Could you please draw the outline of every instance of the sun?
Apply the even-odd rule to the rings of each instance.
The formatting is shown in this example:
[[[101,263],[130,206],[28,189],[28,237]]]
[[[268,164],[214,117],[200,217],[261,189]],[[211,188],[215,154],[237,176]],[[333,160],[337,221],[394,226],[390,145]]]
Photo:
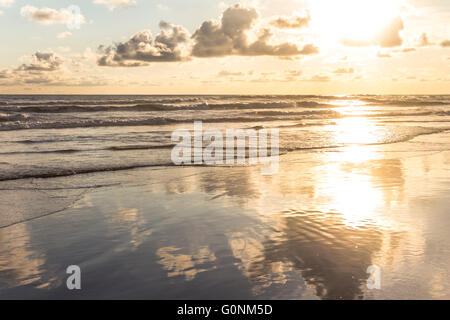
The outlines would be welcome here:
[[[323,38],[333,41],[340,41],[344,39],[349,39],[360,42],[369,41],[375,37],[390,21],[399,15],[400,7],[400,0],[314,0],[312,3],[312,26],[317,33]]]

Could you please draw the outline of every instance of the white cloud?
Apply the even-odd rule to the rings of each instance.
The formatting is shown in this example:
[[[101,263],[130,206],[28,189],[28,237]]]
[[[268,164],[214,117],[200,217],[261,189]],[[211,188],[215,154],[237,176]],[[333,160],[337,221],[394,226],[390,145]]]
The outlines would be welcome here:
[[[60,69],[64,61],[63,57],[58,56],[51,52],[40,52],[38,51],[29,58],[29,63],[23,64],[16,71],[31,71],[40,72],[51,71],[55,71]]]
[[[276,17],[269,22],[270,25],[281,29],[298,29],[308,27],[311,20],[309,13],[307,15],[303,16],[296,15],[292,16],[280,16]]]
[[[224,11],[220,22],[213,20],[205,21],[200,28],[196,30],[192,37],[194,41],[192,55],[196,57],[219,57],[235,55],[248,56],[286,56],[309,55],[318,53],[318,48],[311,44],[307,44],[301,49],[294,42],[285,42],[278,44],[272,44],[270,40],[274,37],[269,28],[264,28],[260,30],[254,29],[259,19],[259,15],[256,9],[252,7],[245,7],[238,4],[228,8]],[[299,21],[289,21],[289,24],[283,19],[284,24],[278,21],[278,25],[284,28],[294,26],[299,27]],[[252,42],[248,41],[247,33],[250,31],[257,31],[258,35],[256,41]]]
[[[161,11],[167,11],[171,9],[167,6],[163,4],[160,3],[156,5],[157,9]]]
[[[57,47],[56,50],[60,52],[67,52],[71,51],[70,47],[65,47],[59,46],[61,47]]]
[[[119,7],[128,7],[136,5],[136,0],[94,0],[94,3],[97,4],[102,4],[108,6],[109,9],[112,10]]]
[[[346,46],[353,47],[374,46],[378,46],[382,48],[391,48],[400,46],[404,43],[400,33],[404,28],[404,24],[402,18],[399,16],[388,22],[376,36],[370,39],[363,39],[365,40],[347,38],[341,39],[341,43]]]
[[[72,36],[72,33],[68,31],[67,32],[63,32],[58,34],[57,37],[57,38],[62,39],[68,38],[68,37]]]
[[[7,7],[11,6],[14,2],[14,0],[0,0],[0,7]]]
[[[85,19],[83,15],[71,13],[69,10],[63,8],[63,9],[58,10],[50,8],[41,8],[41,9],[28,5],[21,8],[21,15],[31,21],[35,21],[41,24],[47,25],[56,24],[64,24],[76,21],[80,23],[85,23]]]
[[[160,24],[161,32],[154,38],[149,30],[143,30],[135,34],[132,38],[125,42],[121,43],[117,43],[108,47],[102,46],[98,49],[104,54],[99,58],[98,63],[101,66],[113,66],[111,67],[122,66],[133,67],[146,65],[150,62],[172,62],[186,60],[182,53],[182,45],[190,40],[190,35],[184,27],[173,25],[161,20]]]

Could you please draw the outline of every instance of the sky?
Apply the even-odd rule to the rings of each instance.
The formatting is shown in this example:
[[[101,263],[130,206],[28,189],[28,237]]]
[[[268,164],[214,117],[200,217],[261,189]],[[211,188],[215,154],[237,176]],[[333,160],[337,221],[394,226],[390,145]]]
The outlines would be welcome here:
[[[2,43],[0,54],[0,94],[280,94],[450,94],[450,0],[263,0],[230,1],[202,0],[35,0],[0,0],[0,32]]]

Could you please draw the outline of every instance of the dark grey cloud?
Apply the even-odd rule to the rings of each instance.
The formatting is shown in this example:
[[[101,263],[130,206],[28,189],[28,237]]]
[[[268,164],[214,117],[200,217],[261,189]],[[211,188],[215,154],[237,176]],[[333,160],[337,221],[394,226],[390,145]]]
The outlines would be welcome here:
[[[117,43],[108,47],[100,46],[98,50],[102,53],[97,62],[99,66],[110,66],[114,67],[119,66],[133,67],[146,65],[151,62],[170,62],[181,61],[185,59],[182,54],[181,45],[187,42],[190,37],[188,31],[183,27],[170,24],[163,21],[159,25],[161,29],[160,33],[154,38],[149,30],[144,30],[137,33],[126,42],[122,43]]]
[[[279,44],[271,44],[270,40],[274,37],[268,28],[261,30],[257,40],[250,44],[247,37],[247,32],[253,29],[259,17],[256,9],[244,7],[238,4],[228,8],[224,11],[220,22],[210,20],[203,23],[199,29],[193,34],[194,45],[192,51],[192,55],[196,57],[219,57],[235,55],[246,56],[288,56],[314,54],[318,52],[318,48],[310,44],[301,49],[295,44],[287,42]]]

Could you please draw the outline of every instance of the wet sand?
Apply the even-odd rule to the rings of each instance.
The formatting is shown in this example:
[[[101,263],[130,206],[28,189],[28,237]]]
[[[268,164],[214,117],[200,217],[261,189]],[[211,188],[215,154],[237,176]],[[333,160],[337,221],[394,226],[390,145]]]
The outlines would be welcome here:
[[[449,189],[450,185],[450,133],[419,136],[411,141],[387,145],[361,146],[292,153],[282,156],[278,175],[262,176],[259,167],[195,167],[149,168],[55,178],[9,181],[0,183],[0,211],[3,217],[0,232],[0,298],[101,299],[419,299],[450,299]],[[80,265],[82,272],[82,290],[70,292],[66,287],[68,265]],[[372,264],[382,269],[381,290],[370,290],[366,287],[367,269]]]

